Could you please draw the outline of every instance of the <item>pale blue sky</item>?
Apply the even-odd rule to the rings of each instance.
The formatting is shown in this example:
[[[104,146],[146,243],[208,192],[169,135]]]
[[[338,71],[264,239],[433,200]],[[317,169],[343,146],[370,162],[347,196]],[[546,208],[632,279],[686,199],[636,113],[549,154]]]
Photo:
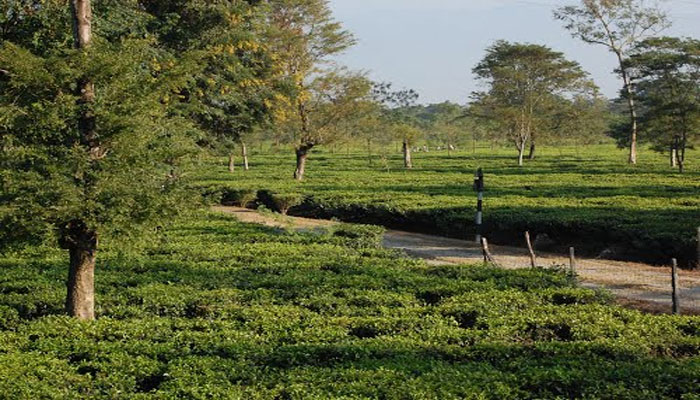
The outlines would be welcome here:
[[[612,71],[616,64],[613,56],[601,47],[584,44],[572,38],[552,16],[552,9],[558,6],[578,2],[569,0],[329,0],[336,18],[358,37],[359,44],[340,57],[340,61],[351,68],[369,71],[374,80],[394,82],[396,86],[416,89],[421,93],[421,103],[440,102],[447,100],[466,104],[471,92],[479,88],[471,75],[471,68],[482,58],[485,48],[498,39],[545,44],[579,62],[591,75],[607,97],[614,97],[620,85]],[[670,35],[700,37],[700,0],[668,0],[662,3],[673,19],[673,27],[665,33]]]

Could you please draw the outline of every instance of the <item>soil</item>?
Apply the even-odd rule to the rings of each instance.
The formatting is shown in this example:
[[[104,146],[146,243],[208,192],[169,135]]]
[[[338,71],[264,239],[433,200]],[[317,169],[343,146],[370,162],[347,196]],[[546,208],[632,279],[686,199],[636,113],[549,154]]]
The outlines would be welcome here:
[[[601,259],[581,258],[576,260],[575,270],[583,287],[604,288],[610,290],[621,305],[656,313],[667,313],[671,311],[671,267],[661,267],[638,263],[616,261]],[[457,265],[484,262],[481,248],[477,243],[468,241],[394,230],[387,230],[384,239],[384,248],[403,250],[407,255],[423,259],[431,265]],[[281,227],[307,231],[312,231],[326,228],[339,222],[286,216],[270,213],[262,214],[250,209],[220,206],[214,210],[233,215],[242,222],[259,224],[272,227]],[[681,307],[683,314],[700,315],[700,271],[679,270]],[[489,245],[491,252],[497,264],[506,269],[531,268],[531,261],[527,250],[519,247]],[[537,252],[537,266],[569,268],[570,263],[568,255]]]

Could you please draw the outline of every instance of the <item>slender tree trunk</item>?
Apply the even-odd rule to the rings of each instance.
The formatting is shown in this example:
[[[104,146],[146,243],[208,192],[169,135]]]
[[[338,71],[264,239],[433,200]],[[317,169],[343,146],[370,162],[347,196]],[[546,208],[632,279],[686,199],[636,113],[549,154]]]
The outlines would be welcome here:
[[[78,129],[81,135],[81,144],[88,147],[90,154],[91,161],[95,161],[101,157],[101,151],[97,136],[96,127],[96,119],[94,110],[95,96],[95,92],[94,83],[90,77],[83,76],[78,79],[79,109]],[[73,28],[74,44],[75,48],[84,52],[90,48],[92,41],[92,13],[90,0],[71,0],[71,9],[73,24]]]
[[[371,139],[368,138],[367,141],[368,160],[368,162],[370,167],[372,167],[373,166],[372,153]]]
[[[228,159],[228,169],[230,173],[234,173],[235,171],[235,157],[233,153],[230,153]]]
[[[309,146],[301,146],[296,149],[296,167],[294,175],[294,179],[301,182],[304,178],[306,164],[308,157],[308,153],[312,148]]]
[[[535,158],[536,148],[536,144],[534,140],[531,141],[531,143],[528,158],[530,160],[534,160]]]
[[[629,163],[635,165],[637,164],[637,148],[638,128],[636,104],[635,102],[633,89],[631,80],[627,72],[623,67],[623,62],[622,55],[618,53],[618,58],[621,67],[625,93],[626,93],[627,102],[628,106],[631,125],[630,140],[630,148]]]
[[[677,163],[678,155],[677,150],[675,144],[670,145],[670,165],[673,169],[677,167]]]
[[[249,164],[247,148],[246,144],[243,142],[241,142],[242,154],[243,159],[244,163],[244,170],[247,171],[249,170]]]
[[[408,140],[405,139],[403,142],[403,146],[404,162],[405,168],[409,169],[413,168],[410,145],[409,146]]]
[[[522,143],[518,144],[518,166],[523,166],[524,164],[524,155],[526,146],[526,142],[523,141]]]
[[[686,139],[684,134],[682,139],[678,137],[675,140],[674,146],[676,155],[677,164],[680,173],[684,173],[684,165],[685,153]]]
[[[95,316],[94,309],[95,303],[94,277],[97,247],[97,240],[94,233],[83,233],[83,238],[81,238],[69,246],[70,262],[69,276],[67,283],[66,311],[72,316],[82,320],[94,320]]]
[[[85,223],[78,220],[68,224],[60,239],[64,248],[68,249],[70,258],[70,265],[67,283],[66,312],[71,316],[83,320],[94,320],[95,291],[94,286],[94,275],[97,246],[97,233],[87,228]],[[90,168],[93,169],[98,161],[105,156],[101,148],[96,128],[96,115],[94,110],[95,96],[95,88],[93,80],[88,75],[83,75],[77,80],[78,107],[78,129],[80,136],[80,145],[87,148]],[[90,0],[71,0],[70,4],[75,48],[82,52],[87,52],[92,42],[92,12]],[[96,183],[93,178],[81,178],[82,191],[87,195],[96,189]]]

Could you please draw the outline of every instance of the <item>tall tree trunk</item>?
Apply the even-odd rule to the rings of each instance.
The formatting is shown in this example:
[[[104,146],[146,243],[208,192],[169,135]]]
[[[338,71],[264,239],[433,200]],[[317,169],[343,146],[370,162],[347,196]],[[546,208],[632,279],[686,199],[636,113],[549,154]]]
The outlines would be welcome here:
[[[523,141],[521,144],[518,144],[518,166],[523,166],[524,162],[524,155],[526,146],[526,142]]]
[[[244,170],[247,171],[249,170],[249,165],[247,148],[246,144],[243,142],[241,142],[242,154],[243,159],[244,163]]]
[[[630,140],[630,146],[629,163],[635,165],[637,164],[637,148],[638,128],[636,104],[635,102],[631,79],[623,66],[624,64],[621,53],[617,53],[618,59],[620,64],[626,97],[628,106],[631,125]]]
[[[372,167],[373,165],[372,152],[371,139],[369,138],[368,137],[367,142],[368,160],[369,166]]]
[[[529,152],[528,159],[533,160],[535,159],[536,149],[536,144],[534,140],[532,140],[531,143]]]
[[[70,257],[69,275],[67,282],[66,311],[70,316],[83,320],[94,320],[95,291],[94,286],[94,274],[97,246],[97,233],[87,228],[84,222],[78,220],[70,223],[60,237],[63,247],[68,249]],[[83,75],[77,80],[78,108],[78,129],[80,136],[80,144],[87,149],[90,168],[94,168],[96,163],[105,156],[101,148],[96,128],[96,117],[94,109],[95,97],[95,89],[93,80],[88,75]],[[92,13],[90,0],[71,0],[70,4],[75,48],[82,52],[86,52],[90,48],[92,41]],[[81,183],[83,192],[86,196],[95,190],[96,182],[91,178],[83,178]]]
[[[404,162],[405,168],[409,169],[413,168],[410,145],[406,139],[403,142],[403,148]]]
[[[677,167],[677,162],[678,156],[677,149],[674,142],[670,147],[670,165],[673,169]]]
[[[234,173],[235,171],[235,157],[233,153],[229,153],[228,162],[228,170],[230,173]]]
[[[296,149],[296,167],[294,175],[294,179],[301,182],[304,178],[305,170],[306,163],[308,158],[308,153],[311,149],[311,147],[302,145]]]
[[[79,236],[75,238],[75,242],[69,245],[70,263],[69,274],[67,284],[66,310],[68,314],[82,320],[94,320],[95,316],[94,310],[95,302],[94,276],[96,259],[97,245],[97,238],[95,233],[91,232],[82,232]]]
[[[674,145],[677,164],[680,173],[684,173],[684,166],[686,139],[684,134],[683,138],[677,137],[675,138]]]

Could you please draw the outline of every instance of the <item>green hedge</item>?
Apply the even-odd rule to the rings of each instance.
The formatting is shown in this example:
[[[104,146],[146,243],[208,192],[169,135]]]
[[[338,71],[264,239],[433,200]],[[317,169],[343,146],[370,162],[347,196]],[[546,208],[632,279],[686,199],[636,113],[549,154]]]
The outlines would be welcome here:
[[[380,248],[381,228],[341,226],[327,234],[294,233],[239,223],[225,215],[203,214],[192,221],[177,221],[161,240],[140,257],[101,251],[97,271],[97,322],[83,323],[61,316],[66,264],[64,252],[39,250],[0,258],[0,399],[77,398],[307,399],[312,398],[365,399],[691,399],[696,395],[700,364],[700,318],[694,317],[652,316],[610,305],[607,294],[577,287],[571,276],[549,269],[509,271],[480,266],[432,266]]]

